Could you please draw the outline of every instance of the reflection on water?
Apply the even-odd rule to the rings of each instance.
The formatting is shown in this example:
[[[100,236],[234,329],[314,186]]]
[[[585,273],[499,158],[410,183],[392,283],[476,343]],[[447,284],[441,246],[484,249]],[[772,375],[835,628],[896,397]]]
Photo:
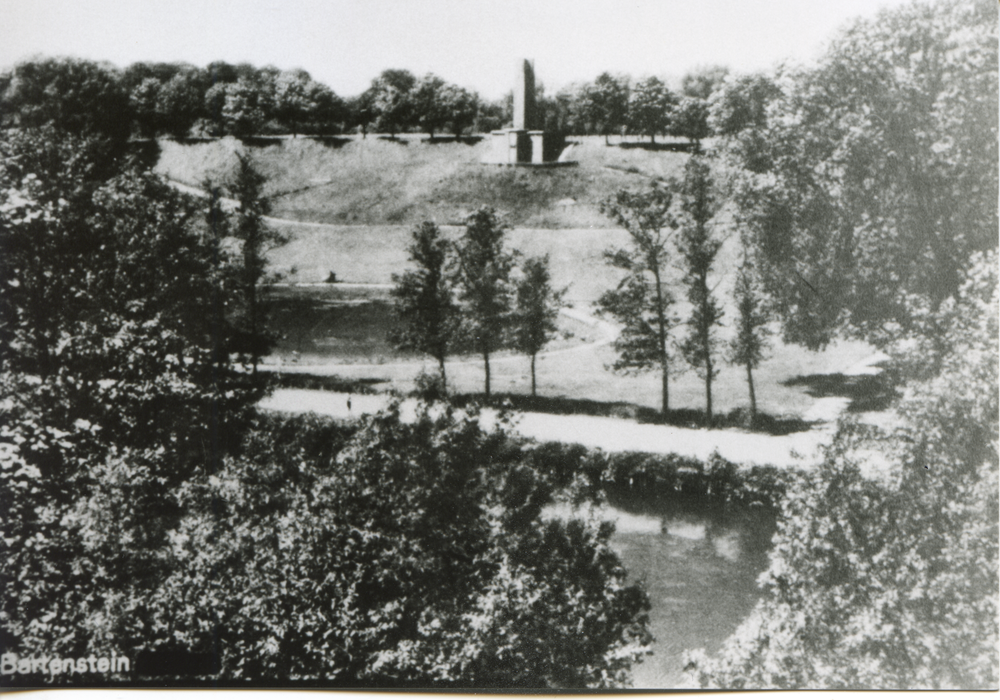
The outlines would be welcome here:
[[[693,502],[663,496],[636,498],[625,490],[610,497],[610,505],[586,508],[600,518],[617,524],[612,544],[632,578],[642,582],[651,600],[650,626],[655,638],[652,655],[632,670],[636,688],[673,688],[682,682],[683,651],[702,647],[712,654],[749,614],[759,597],[755,579],[766,567],[774,525],[773,515],[765,509],[722,509],[705,502]],[[548,507],[544,516],[563,519],[574,516],[572,507],[562,504]]]

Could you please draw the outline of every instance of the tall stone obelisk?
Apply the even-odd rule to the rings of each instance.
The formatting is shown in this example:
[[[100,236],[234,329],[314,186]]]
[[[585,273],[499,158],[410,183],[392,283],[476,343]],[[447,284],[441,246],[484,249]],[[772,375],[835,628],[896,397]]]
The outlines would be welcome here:
[[[507,165],[541,164],[543,160],[543,132],[537,130],[538,124],[533,61],[521,59],[517,64],[513,93],[513,111],[512,128],[491,132],[491,150],[484,162]]]
[[[528,131],[538,129],[537,116],[537,106],[535,96],[535,82],[533,62],[527,59],[518,62],[513,93],[513,129]]]

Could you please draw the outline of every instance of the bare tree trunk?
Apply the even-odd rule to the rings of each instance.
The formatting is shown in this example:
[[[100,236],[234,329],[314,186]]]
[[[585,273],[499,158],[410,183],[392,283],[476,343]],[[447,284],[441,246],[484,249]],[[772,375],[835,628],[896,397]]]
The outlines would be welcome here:
[[[445,365],[445,359],[443,356],[438,358],[439,363],[439,367],[442,384],[442,391],[446,396],[447,392],[447,379]]]
[[[746,367],[751,407],[751,422],[755,421],[757,408],[756,403],[755,393],[751,367],[750,363],[747,363]]]
[[[531,389],[533,399],[536,395],[536,355],[532,353],[531,360]]]
[[[490,381],[491,376],[490,371],[489,356],[489,352],[483,352],[485,367],[485,399],[488,404],[491,398]]]
[[[662,288],[659,268],[657,264],[653,269],[656,292],[659,352],[660,352],[660,362],[662,373],[662,416],[666,420],[668,416],[669,406],[669,387],[666,322]]]

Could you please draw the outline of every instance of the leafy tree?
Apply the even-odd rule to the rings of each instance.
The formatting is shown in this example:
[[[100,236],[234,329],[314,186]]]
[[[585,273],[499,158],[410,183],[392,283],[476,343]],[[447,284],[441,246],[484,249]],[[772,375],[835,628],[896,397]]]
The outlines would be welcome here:
[[[265,218],[270,210],[270,203],[262,193],[266,180],[248,156],[238,154],[238,164],[235,172],[227,186],[231,197],[240,204],[229,227],[231,234],[241,242],[240,263],[234,270],[240,301],[235,323],[237,328],[236,349],[247,357],[255,376],[260,358],[269,350],[273,341],[266,327],[266,313],[262,303],[260,286],[268,281],[266,254],[270,248],[285,243],[285,238],[266,223]]]
[[[376,121],[377,115],[375,104],[375,96],[373,88],[370,88],[360,95],[355,97],[348,101],[347,107],[348,117],[348,125],[355,127],[360,128],[363,138],[366,138],[368,129]]]
[[[123,144],[130,135],[131,121],[127,94],[122,87],[117,71],[108,65],[75,59],[40,59],[17,64],[12,71],[0,104],[0,112],[17,126],[28,128],[47,126],[76,135],[91,133]]]
[[[490,355],[505,344],[509,327],[513,293],[510,278],[515,261],[514,256],[504,250],[505,228],[491,207],[482,207],[467,218],[465,231],[456,248],[457,258],[456,281],[461,304],[464,333],[484,359],[485,373],[485,399],[490,400]]]
[[[224,90],[224,100],[221,112],[221,116],[227,133],[240,137],[251,136],[260,132],[266,117],[260,86],[253,81],[242,78],[234,83],[226,83]]]
[[[156,136],[160,123],[157,105],[162,86],[159,80],[153,77],[148,77],[136,86],[129,95],[129,104],[138,128],[140,136],[144,138],[152,138]]]
[[[727,150],[744,171],[735,189],[738,214],[752,232],[764,279],[782,317],[785,339],[819,348],[837,333],[860,337],[883,346],[915,322],[914,308],[936,308],[955,292],[971,255],[996,248],[998,181],[997,150],[997,4],[972,0],[944,0],[883,12],[873,21],[857,21],[840,34],[816,67],[787,72],[781,81],[785,92],[771,104],[767,123],[746,128],[728,140]]]
[[[438,361],[443,392],[447,388],[445,361],[454,341],[459,325],[458,308],[447,272],[449,265],[449,244],[441,235],[437,226],[431,222],[425,222],[411,233],[413,239],[409,248],[410,260],[416,268],[399,275],[393,275],[394,287],[392,291],[396,306],[396,313],[403,326],[396,338],[399,349],[410,349],[429,354]]]
[[[698,654],[692,663],[702,685],[731,688],[994,688],[999,681],[998,634],[998,377],[997,253],[977,255],[959,291],[926,318],[942,336],[913,338],[893,352],[908,384],[898,412],[899,425],[887,432],[851,422],[842,427],[818,469],[803,472],[786,497],[769,569],[762,578],[766,596],[715,661]],[[941,341],[948,349],[938,358],[925,353]]]
[[[665,133],[669,124],[669,117],[676,100],[673,94],[659,78],[652,76],[638,82],[632,90],[629,106],[628,121],[632,132],[651,136],[651,142],[655,142],[655,134],[660,133]]]
[[[585,88],[581,97],[583,102],[582,109],[587,115],[587,121],[595,124],[600,133],[604,135],[607,146],[610,133],[621,129],[626,125],[629,114],[629,91],[628,78],[614,75],[604,72],[593,83]]]
[[[384,132],[388,132],[392,138],[410,126],[414,115],[412,92],[417,81],[409,71],[396,69],[384,70],[372,83],[371,87],[374,112],[376,116],[376,128]]]
[[[436,75],[429,73],[416,82],[412,92],[413,120],[433,139],[435,131],[443,129],[449,120],[450,114],[442,93],[446,87],[445,81]]]
[[[710,135],[711,131],[708,124],[709,108],[708,102],[700,98],[687,96],[681,98],[671,113],[669,131],[671,135],[687,138],[694,144],[694,149],[697,154],[701,149],[701,141]]]
[[[756,419],[757,404],[752,372],[764,358],[769,332],[767,325],[770,319],[752,261],[745,255],[737,272],[733,293],[737,313],[736,332],[730,341],[728,348],[727,359],[731,364],[745,367],[750,401],[750,420],[751,426]]]
[[[773,78],[760,73],[728,76],[711,95],[710,116],[709,120],[712,130],[718,135],[732,135],[748,129],[760,129],[766,127],[768,106],[781,96],[781,92]]]
[[[601,210],[629,233],[633,244],[628,248],[607,251],[605,255],[609,263],[628,273],[615,290],[608,291],[599,299],[599,308],[625,326],[614,345],[620,356],[613,367],[616,371],[633,372],[656,368],[661,372],[662,395],[662,414],[666,419],[669,409],[670,334],[679,321],[669,310],[674,300],[667,285],[666,266],[669,257],[668,242],[680,224],[671,212],[672,192],[654,186],[644,192],[621,191],[601,204]]]
[[[555,323],[565,290],[556,290],[551,287],[548,255],[540,258],[527,258],[521,266],[522,275],[516,285],[516,304],[514,312],[514,338],[516,347],[531,357],[531,374],[532,396],[536,396],[536,358],[547,342],[553,338],[556,330]]]
[[[291,130],[293,137],[297,135],[301,124],[310,120],[314,114],[317,106],[312,99],[313,95],[310,90],[311,78],[305,70],[283,71],[275,81],[275,116]]]
[[[688,333],[681,346],[684,356],[705,381],[706,407],[706,423],[711,426],[713,419],[712,396],[712,381],[719,372],[712,358],[718,344],[714,328],[721,324],[723,310],[712,293],[708,278],[721,245],[720,241],[712,235],[711,221],[718,207],[708,163],[701,158],[693,157],[686,162],[683,179],[679,186],[680,202],[680,235],[676,244],[685,265],[684,282],[687,288],[687,298],[692,305],[691,316],[687,323]]]
[[[451,130],[456,139],[460,139],[464,130],[473,126],[477,117],[479,106],[479,99],[476,94],[456,85],[446,84],[442,90],[439,97],[445,106],[451,125]]]
[[[167,132],[177,140],[186,137],[202,111],[203,95],[199,85],[200,81],[196,70],[192,69],[179,72],[163,84],[159,92],[156,108],[160,123]]]
[[[700,67],[684,75],[682,79],[682,95],[708,101],[714,92],[723,82],[729,73],[729,68],[717,65]]]
[[[336,95],[328,86],[312,81],[307,88],[310,102],[315,105],[313,114],[316,129],[321,133],[329,133],[340,128],[347,118],[347,108],[343,99]]]
[[[12,515],[0,522],[0,587],[4,591],[0,619],[5,646],[75,657],[123,649],[111,638],[95,632],[128,588],[163,580],[163,559],[154,555],[180,514],[174,488],[202,467],[211,471],[261,392],[219,352],[219,335],[227,332],[216,316],[227,296],[220,262],[226,257],[220,241],[201,225],[200,203],[170,187],[154,175],[106,158],[103,140],[68,136],[49,128],[39,133],[12,131],[4,135],[0,165],[0,282],[5,290],[0,300],[0,500]],[[96,676],[83,682],[107,682]]]
[[[373,687],[618,687],[628,682],[628,668],[645,653],[647,596],[635,585],[625,585],[625,571],[607,543],[612,528],[585,521],[542,521],[541,508],[552,497],[554,484],[533,468],[523,452],[509,443],[503,429],[485,434],[477,417],[440,405],[432,411],[420,406],[414,422],[401,421],[398,406],[365,420],[346,445],[321,461],[297,450],[284,457],[253,458],[252,453],[229,460],[218,477],[191,484],[192,509],[174,535],[174,571],[155,594],[140,602],[153,634],[126,618],[122,620],[141,644],[213,650],[220,663],[217,679],[267,682],[322,679],[325,684]]]
[[[209,123],[211,132],[215,135],[221,135],[225,133],[225,119],[224,114],[228,84],[229,83],[219,82],[211,85],[205,92],[203,110]]]

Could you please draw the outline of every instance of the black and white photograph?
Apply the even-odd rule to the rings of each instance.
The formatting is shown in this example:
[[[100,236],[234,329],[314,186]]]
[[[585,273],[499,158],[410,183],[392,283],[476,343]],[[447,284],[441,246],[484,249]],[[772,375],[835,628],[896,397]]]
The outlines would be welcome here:
[[[1000,343],[998,0],[0,0],[0,689],[303,689],[511,693],[712,690],[997,690],[1000,686]]]

